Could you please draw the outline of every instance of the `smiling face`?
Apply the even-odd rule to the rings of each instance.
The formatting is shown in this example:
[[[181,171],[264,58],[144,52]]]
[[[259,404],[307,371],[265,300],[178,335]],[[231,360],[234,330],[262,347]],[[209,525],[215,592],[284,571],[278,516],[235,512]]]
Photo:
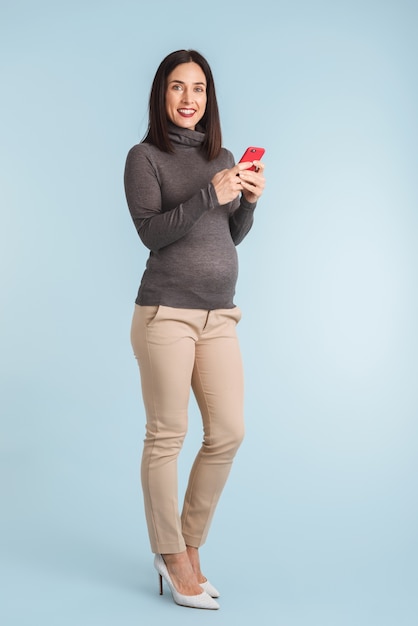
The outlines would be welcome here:
[[[198,64],[193,62],[179,64],[167,77],[167,83],[165,101],[167,117],[172,122],[179,127],[193,130],[204,115],[206,107],[207,98],[206,89],[207,86],[204,72]]]

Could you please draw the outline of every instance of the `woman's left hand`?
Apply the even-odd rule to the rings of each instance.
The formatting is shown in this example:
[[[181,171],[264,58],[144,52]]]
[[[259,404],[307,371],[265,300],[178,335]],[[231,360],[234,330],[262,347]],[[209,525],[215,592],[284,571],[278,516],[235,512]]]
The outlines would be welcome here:
[[[251,171],[247,169],[240,170],[239,175],[242,188],[242,192],[246,200],[252,203],[257,201],[262,194],[265,186],[264,165],[261,161],[254,161],[253,163],[257,169],[256,171]]]

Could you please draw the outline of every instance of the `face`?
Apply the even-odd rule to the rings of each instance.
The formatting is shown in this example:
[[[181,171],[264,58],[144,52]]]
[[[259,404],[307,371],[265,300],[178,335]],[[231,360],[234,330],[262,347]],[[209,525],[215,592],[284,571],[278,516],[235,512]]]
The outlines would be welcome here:
[[[199,121],[201,120],[205,112],[207,99],[206,88],[207,87],[205,75],[203,71],[199,65],[193,62],[179,64],[167,77],[167,84],[165,101],[167,117],[172,122],[179,127],[194,130]]]

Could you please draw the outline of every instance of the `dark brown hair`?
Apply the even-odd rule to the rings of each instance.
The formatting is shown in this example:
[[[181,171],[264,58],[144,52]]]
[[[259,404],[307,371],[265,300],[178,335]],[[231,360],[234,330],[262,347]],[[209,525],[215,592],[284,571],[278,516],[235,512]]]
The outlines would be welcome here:
[[[205,75],[207,86],[207,101],[204,115],[199,124],[205,134],[205,138],[201,148],[209,160],[216,158],[220,153],[222,142],[220,121],[213,77],[209,64],[201,54],[194,50],[178,50],[165,57],[158,68],[152,84],[149,101],[149,116],[148,129],[144,141],[154,145],[164,152],[173,152],[174,150],[168,135],[168,121],[165,101],[168,75],[180,64],[193,62],[199,65]]]

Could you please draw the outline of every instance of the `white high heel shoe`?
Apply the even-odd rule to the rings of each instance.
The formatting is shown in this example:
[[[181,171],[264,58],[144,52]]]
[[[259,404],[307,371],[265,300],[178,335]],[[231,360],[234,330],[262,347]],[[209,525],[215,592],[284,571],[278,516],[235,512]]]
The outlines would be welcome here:
[[[171,591],[173,599],[178,605],[194,608],[207,609],[220,609],[219,605],[206,591],[202,591],[202,593],[197,595],[191,596],[180,594],[174,586],[163,558],[160,554],[155,554],[154,562],[154,566],[158,573],[160,578],[160,595],[163,595],[163,584],[162,579],[164,578]]]
[[[200,583],[201,588],[213,598],[218,598],[220,597],[220,593],[207,579],[204,583]]]

